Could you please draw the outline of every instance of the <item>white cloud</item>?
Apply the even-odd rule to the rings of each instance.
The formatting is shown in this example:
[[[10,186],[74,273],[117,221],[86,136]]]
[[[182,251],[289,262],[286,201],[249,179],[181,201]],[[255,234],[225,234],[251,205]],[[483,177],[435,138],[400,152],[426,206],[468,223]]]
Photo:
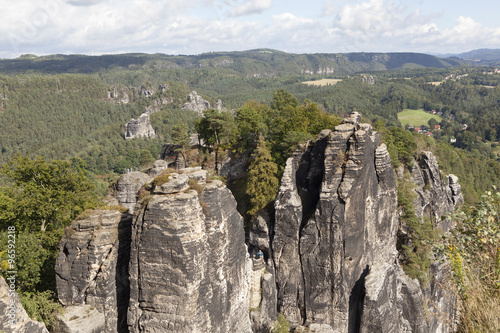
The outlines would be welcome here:
[[[231,12],[231,16],[235,17],[253,14],[260,13],[270,8],[272,4],[272,0],[251,0],[234,8]]]
[[[90,6],[107,1],[105,0],[66,0],[65,2],[71,5],[78,6]]]

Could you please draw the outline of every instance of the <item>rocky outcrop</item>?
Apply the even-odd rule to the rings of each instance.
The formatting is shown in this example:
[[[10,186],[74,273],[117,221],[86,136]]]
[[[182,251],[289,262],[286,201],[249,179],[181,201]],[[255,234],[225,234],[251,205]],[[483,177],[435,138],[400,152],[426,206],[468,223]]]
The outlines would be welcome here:
[[[148,114],[152,114],[157,112],[161,110],[162,107],[172,102],[174,100],[170,98],[160,98],[162,99],[158,99],[154,100],[152,104],[146,107],[145,108],[144,113]]]
[[[116,184],[115,189],[114,197],[117,199],[119,204],[127,208],[129,213],[132,214],[134,213],[134,208],[139,197],[139,191],[141,187],[153,180],[153,178],[141,172],[131,172],[120,176]],[[158,161],[154,163],[160,168],[160,164]]]
[[[107,95],[108,100],[114,103],[119,104],[128,104],[130,100],[129,96],[129,92],[128,88],[121,86],[114,86],[109,90],[108,91],[108,97]]]
[[[403,272],[397,261],[396,240],[398,224],[396,178],[387,149],[370,125],[360,123],[360,114],[354,113],[332,131],[326,130],[320,133],[315,143],[295,152],[286,164],[275,205],[275,219],[273,224],[271,249],[276,270],[275,275],[278,294],[278,309],[294,325],[313,327],[332,332],[451,332],[454,318],[455,299],[452,292],[442,285],[446,280],[446,265],[434,264],[434,278],[430,285],[423,289]],[[436,216],[447,209],[453,209],[453,202],[460,202],[459,186],[453,176],[447,185],[429,154],[424,154],[417,173],[431,182],[435,179],[436,183],[427,197],[433,207],[441,200],[449,201],[451,206],[431,210]],[[430,318],[428,313],[441,313],[440,317]],[[263,234],[264,228],[260,227],[256,235]],[[424,314],[424,307],[430,310]]]
[[[189,110],[194,111],[200,114],[201,115],[203,115],[203,112],[213,108],[208,101],[204,99],[199,95],[198,95],[196,91],[192,91],[190,95],[188,96],[187,101],[181,108],[183,110]],[[219,99],[214,107],[220,111],[222,110],[222,101],[220,100]]]
[[[166,176],[168,161],[157,161],[147,175],[139,172],[124,175],[118,180],[115,194],[117,201],[134,212],[133,222],[117,212],[97,211],[87,218],[72,222],[61,242],[56,270],[60,300],[81,319],[94,307],[99,313],[93,323],[106,332],[125,330],[132,332],[270,332],[279,312],[285,315],[297,332],[351,333],[395,332],[447,333],[453,331],[456,314],[456,296],[450,286],[449,269],[445,261],[432,263],[430,284],[423,286],[407,276],[399,264],[396,246],[399,225],[396,178],[388,151],[370,125],[361,123],[361,115],[354,113],[333,130],[323,130],[313,142],[299,147],[287,161],[275,202],[253,220],[248,239],[252,254],[263,251],[263,256],[249,258],[245,240],[242,217],[238,214],[232,193],[219,181],[207,181],[207,172],[198,168],[188,168],[168,173],[167,182],[143,186],[161,173]],[[456,176],[443,176],[433,155],[425,151],[410,169],[417,191],[417,213],[434,221],[437,226],[446,231],[452,226],[440,216],[464,200]],[[61,323],[69,327],[68,319],[61,318]]]
[[[452,174],[445,176],[441,172],[437,161],[434,155],[428,151],[422,152],[418,164],[415,160],[411,169],[412,178],[416,186],[415,190],[418,196],[415,206],[417,216],[422,217],[429,218],[441,229],[445,232],[449,231],[452,226],[450,219],[446,219],[442,220],[441,217],[448,213],[452,212],[457,204],[463,204],[463,196],[461,192],[461,187],[458,182],[458,178]]]
[[[314,145],[301,152],[297,152],[287,162],[276,201],[273,247],[280,310],[294,324],[313,323],[329,324],[333,329],[342,332],[352,331],[359,322],[363,301],[364,279],[375,262],[394,262],[397,225],[396,207],[397,202],[395,177],[385,145],[380,145],[380,139],[368,124],[360,124],[360,115],[355,113],[332,131],[328,130],[321,132]]]
[[[34,333],[49,333],[44,323],[33,320],[28,316],[22,305],[18,295],[16,292],[16,276],[12,275],[13,279],[6,281],[1,275],[0,278],[0,332]]]
[[[130,266],[131,289],[128,322],[130,332],[251,332],[249,316],[249,273],[251,269],[244,240],[243,220],[236,210],[236,203],[229,190],[219,180],[207,184],[200,194],[193,190],[178,189],[183,192],[164,194],[153,194],[139,204],[133,224]]]
[[[69,330],[78,323],[69,323],[77,318],[85,318],[94,307],[103,318],[100,332],[126,332],[126,315],[129,291],[128,264],[130,253],[130,236],[131,216],[112,210],[95,210],[87,218],[73,221],[71,225],[65,229],[65,233],[59,245],[60,249],[55,266],[58,296],[61,303],[66,306],[70,306],[72,316],[63,315],[59,317],[61,327],[68,327],[68,332],[94,332],[90,330]],[[99,323],[98,316],[92,316],[92,322]]]
[[[145,138],[147,137],[151,138],[155,138],[156,134],[153,128],[150,123],[150,119],[149,114],[143,113],[137,120],[133,118],[125,125],[125,139],[141,138]]]
[[[155,90],[151,85],[144,85],[139,88],[139,95],[145,97],[149,97],[153,96],[156,92],[156,88]]]

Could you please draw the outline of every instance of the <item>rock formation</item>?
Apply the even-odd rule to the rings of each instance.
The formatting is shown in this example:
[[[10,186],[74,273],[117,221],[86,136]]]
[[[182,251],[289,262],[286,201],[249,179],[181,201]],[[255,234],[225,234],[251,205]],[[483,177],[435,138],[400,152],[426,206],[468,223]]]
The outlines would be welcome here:
[[[133,118],[125,125],[125,138],[130,139],[144,137],[156,138],[156,134],[150,123],[150,119],[149,114],[143,113],[137,120]]]
[[[319,324],[329,326],[333,332],[451,332],[455,318],[455,295],[445,285],[449,278],[446,264],[435,263],[431,269],[434,277],[430,285],[422,290],[417,281],[408,278],[397,262],[396,239],[398,224],[396,179],[386,147],[369,125],[360,123],[360,115],[355,113],[332,131],[322,131],[313,145],[295,153],[287,162],[276,201],[271,245],[278,295],[278,309],[293,325]],[[440,174],[432,154],[424,153],[420,161],[420,168],[413,170],[415,175],[422,175],[423,184],[434,181],[421,204],[423,210],[430,206],[429,210],[435,217],[453,209],[454,205],[461,200],[460,189],[454,176],[448,176],[449,185]],[[260,222],[260,235],[265,234],[265,223]],[[430,310],[424,314],[424,306]]]
[[[12,280],[12,288],[10,285],[10,281],[6,282],[4,278],[0,276],[0,332],[32,333],[49,333],[44,323],[33,320],[28,316],[22,305],[18,295],[15,291],[16,287],[15,280]]]
[[[213,108],[212,107],[209,102],[202,97],[198,95],[196,91],[192,91],[190,95],[188,97],[187,102],[183,105],[181,109],[184,110],[189,110],[194,111],[200,114],[201,115],[203,115],[203,112]],[[222,110],[222,101],[219,99],[214,107],[220,111]]]
[[[118,204],[123,206],[128,209],[129,214],[134,214],[134,208],[139,198],[139,189],[147,183],[152,181],[152,178],[145,174],[141,172],[132,172],[127,174],[121,175],[116,184],[114,196],[118,200]],[[155,162],[155,165],[159,166],[162,162]]]
[[[121,86],[113,86],[109,91],[108,89],[108,94],[107,98],[114,103],[119,104],[128,104],[130,100],[129,95],[129,89],[125,87]]]
[[[436,261],[430,267],[432,278],[428,285],[423,286],[406,275],[398,262],[397,233],[400,229],[397,202],[396,176],[387,149],[370,125],[361,123],[361,115],[354,113],[333,130],[323,130],[314,142],[301,146],[287,161],[274,206],[254,219],[248,240],[251,254],[262,249],[263,257],[249,259],[242,220],[236,209],[236,202],[231,193],[220,181],[206,181],[206,170],[190,168],[167,174],[167,161],[157,161],[147,176],[139,172],[123,175],[117,183],[116,200],[134,213],[133,218],[115,211],[95,211],[88,218],[72,222],[61,242],[56,268],[59,296],[70,312],[81,318],[96,308],[98,312],[93,322],[103,332],[269,332],[279,313],[284,314],[297,332],[361,333],[384,332],[451,333],[456,317],[456,296],[450,287],[449,265]],[[460,187],[454,175],[443,176],[433,155],[425,151],[410,169],[418,195],[416,212],[421,216],[431,218],[440,229],[449,230],[451,222],[440,217],[463,201]],[[62,327],[85,325],[84,319],[74,324],[66,317],[60,319]],[[157,175],[168,181],[148,186]],[[64,328],[70,333],[77,328]]]
[[[56,273],[57,289],[60,302],[68,308],[64,316],[59,316],[61,332],[65,329],[68,333],[79,332],[95,332],[88,329],[91,322],[96,332],[126,332],[126,317],[129,295],[129,284],[128,265],[130,254],[130,236],[131,216],[114,210],[95,210],[89,217],[74,221],[65,230],[65,234],[60,243],[60,250],[56,263]],[[89,320],[79,323],[73,319],[89,317]],[[87,327],[84,331],[79,330],[80,326]],[[88,313],[95,313],[90,318]],[[73,313],[68,318],[67,313]]]
[[[251,332],[248,308],[248,291],[250,263],[244,241],[243,220],[236,210],[236,203],[230,191],[219,181],[208,182],[201,193],[180,186],[182,175],[172,176],[177,185],[168,186],[169,191],[159,190],[139,203],[133,223],[130,266],[130,303],[128,315],[129,332]]]

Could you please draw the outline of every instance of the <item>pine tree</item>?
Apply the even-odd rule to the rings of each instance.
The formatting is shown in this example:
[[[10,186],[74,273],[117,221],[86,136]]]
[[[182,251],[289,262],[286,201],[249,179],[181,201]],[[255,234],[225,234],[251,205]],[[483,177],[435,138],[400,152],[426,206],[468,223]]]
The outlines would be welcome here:
[[[278,168],[277,164],[272,161],[271,155],[267,147],[263,136],[259,136],[257,146],[252,156],[253,161],[251,163],[249,168],[246,194],[250,197],[250,205],[251,207],[247,214],[254,215],[272,201],[276,195],[278,188],[279,182],[276,176]]]

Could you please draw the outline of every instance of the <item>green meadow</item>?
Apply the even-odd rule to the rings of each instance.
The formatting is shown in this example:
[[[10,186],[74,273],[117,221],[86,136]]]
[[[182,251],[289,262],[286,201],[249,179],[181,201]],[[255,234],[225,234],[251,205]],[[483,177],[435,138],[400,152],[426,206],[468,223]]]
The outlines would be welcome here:
[[[407,124],[415,126],[419,126],[424,125],[428,126],[428,121],[433,118],[438,122],[442,122],[442,117],[437,115],[430,114],[422,109],[415,110],[413,109],[407,109],[397,114],[398,118],[404,128]]]

